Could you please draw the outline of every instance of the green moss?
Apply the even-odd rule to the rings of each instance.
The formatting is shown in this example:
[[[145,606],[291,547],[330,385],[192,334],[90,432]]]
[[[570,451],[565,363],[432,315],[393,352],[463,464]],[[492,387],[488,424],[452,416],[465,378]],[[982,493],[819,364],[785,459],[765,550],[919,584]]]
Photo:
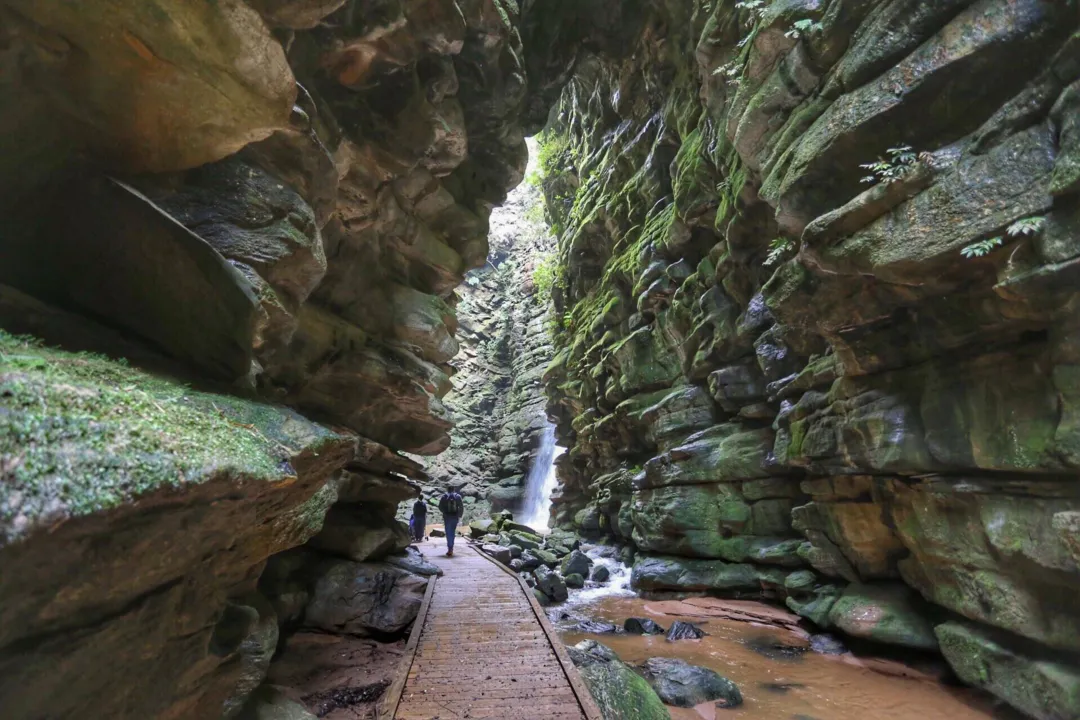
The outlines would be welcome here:
[[[302,444],[316,450],[336,436],[285,410],[237,398],[196,392],[178,383],[128,367],[125,363],[90,354],[64,352],[0,331],[0,492],[0,518],[4,540],[13,541],[38,523],[105,510],[157,489],[199,482],[214,472],[277,482],[295,474],[288,460],[299,449],[288,446],[303,433]]]

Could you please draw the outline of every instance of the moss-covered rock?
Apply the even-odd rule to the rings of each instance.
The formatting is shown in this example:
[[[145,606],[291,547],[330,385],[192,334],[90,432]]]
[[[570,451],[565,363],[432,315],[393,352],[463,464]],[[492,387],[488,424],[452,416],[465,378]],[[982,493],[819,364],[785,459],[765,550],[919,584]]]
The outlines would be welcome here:
[[[618,659],[617,655],[609,648],[594,641],[586,640],[569,648],[569,654],[605,718],[612,720],[670,720],[670,714],[647,681]]]

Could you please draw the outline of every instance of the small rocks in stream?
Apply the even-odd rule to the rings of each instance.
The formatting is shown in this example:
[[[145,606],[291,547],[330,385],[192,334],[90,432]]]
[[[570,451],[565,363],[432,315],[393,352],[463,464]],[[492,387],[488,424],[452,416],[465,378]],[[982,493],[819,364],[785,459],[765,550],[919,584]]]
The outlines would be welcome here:
[[[667,632],[666,638],[668,641],[687,640],[695,640],[703,638],[707,633],[697,626],[687,622],[679,621],[675,621]]]
[[[627,633],[639,635],[661,635],[666,632],[664,628],[652,620],[647,618],[629,618],[624,623],[624,629]]]
[[[585,583],[584,577],[576,573],[572,573],[564,577],[564,580],[568,588],[579,589],[584,587]]]
[[[766,634],[762,634],[746,638],[743,643],[749,648],[760,655],[773,660],[790,661],[796,661],[801,660],[803,654],[810,649],[810,645],[795,645],[787,643],[777,637]]]
[[[607,582],[610,578],[610,571],[608,567],[604,565],[597,565],[592,569],[591,579],[595,582]]]
[[[764,682],[758,684],[762,689],[774,694],[785,694],[792,689],[804,688],[805,685],[798,683]]]
[[[708,668],[691,665],[682,660],[674,658],[653,658],[646,661],[642,668],[643,675],[664,703],[676,707],[689,708],[699,704],[715,700],[719,708],[732,708],[741,705],[743,701],[741,693],[735,683]]]
[[[810,648],[815,652],[830,655],[838,655],[846,653],[847,649],[839,639],[832,635],[828,634],[817,634],[810,637]]]
[[[618,627],[613,624],[600,621],[586,620],[577,624],[577,630],[581,632],[593,634],[613,634],[618,632]]]

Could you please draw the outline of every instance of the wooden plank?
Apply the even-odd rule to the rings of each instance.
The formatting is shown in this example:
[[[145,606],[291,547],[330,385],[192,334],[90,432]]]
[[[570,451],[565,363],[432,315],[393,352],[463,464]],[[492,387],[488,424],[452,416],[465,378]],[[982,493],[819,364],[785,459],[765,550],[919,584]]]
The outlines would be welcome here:
[[[568,655],[562,643],[532,591],[522,577],[515,572],[484,553],[474,550],[478,554],[515,579],[530,602],[535,616],[548,638],[550,644],[557,657],[572,688],[588,720],[603,720],[603,716]]]
[[[602,720],[586,690],[583,701],[575,669],[559,651],[563,648],[527,585],[510,570],[462,542],[455,558],[431,557],[446,572],[436,584],[430,583],[422,608],[425,620],[411,636],[406,652],[410,660],[399,665],[402,671],[391,689],[397,693],[380,706],[379,720],[418,720],[466,718],[506,719],[508,712],[523,720]]]
[[[395,715],[410,671],[414,660],[421,636],[423,632],[435,587],[437,576],[430,576],[423,601],[413,625],[403,656],[399,663],[400,668],[394,681],[383,696],[378,706],[377,715],[378,720],[392,720]]]

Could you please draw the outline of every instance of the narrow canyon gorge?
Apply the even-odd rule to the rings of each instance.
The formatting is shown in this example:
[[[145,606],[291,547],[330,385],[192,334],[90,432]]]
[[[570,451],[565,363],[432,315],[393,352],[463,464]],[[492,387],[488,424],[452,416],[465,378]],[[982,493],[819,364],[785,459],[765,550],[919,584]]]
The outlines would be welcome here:
[[[0,715],[6,720],[575,718],[626,720],[1080,719],[1080,84],[1080,2],[1060,0],[0,0],[0,447]],[[514,657],[506,639],[448,655],[476,677],[439,677],[430,693],[475,692],[469,703],[408,715],[421,636],[447,617],[442,597],[462,600],[552,648],[518,661],[566,681],[565,689],[529,685],[531,705],[479,687]],[[455,558],[443,554],[445,492],[458,491],[462,508]],[[424,507],[430,539],[413,538],[406,523]]]

